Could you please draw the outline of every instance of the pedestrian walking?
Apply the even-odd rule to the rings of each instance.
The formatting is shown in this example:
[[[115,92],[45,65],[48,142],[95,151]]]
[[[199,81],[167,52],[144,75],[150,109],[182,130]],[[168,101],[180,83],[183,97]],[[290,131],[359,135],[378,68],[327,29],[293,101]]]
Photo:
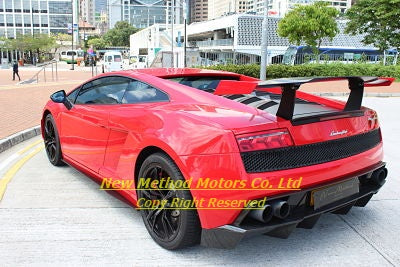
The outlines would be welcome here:
[[[20,77],[18,71],[19,73],[18,69],[18,65],[17,61],[14,61],[13,64],[13,82],[15,79],[15,75],[17,75],[19,79],[19,81],[21,81]]]

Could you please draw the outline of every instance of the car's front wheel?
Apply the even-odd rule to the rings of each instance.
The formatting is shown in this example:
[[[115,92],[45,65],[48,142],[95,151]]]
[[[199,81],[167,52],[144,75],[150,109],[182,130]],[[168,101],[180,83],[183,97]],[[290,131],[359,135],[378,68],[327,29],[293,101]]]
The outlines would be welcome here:
[[[51,164],[55,165],[56,166],[61,166],[65,164],[62,160],[62,155],[58,132],[56,126],[55,122],[52,115],[48,114],[45,119],[44,126],[44,141],[45,145],[46,153]]]
[[[173,201],[178,199],[191,201],[192,197],[189,190],[176,190],[172,186],[168,186],[164,183],[164,187],[156,186],[157,181],[161,181],[162,178],[166,179],[169,177],[174,181],[184,181],[184,178],[176,165],[169,156],[163,153],[156,153],[149,156],[143,163],[139,172],[139,179],[151,179],[151,188],[138,188],[138,203],[144,223],[153,240],[161,246],[167,249],[173,250],[198,244],[200,241],[201,227],[196,209],[184,209],[181,207],[172,206]],[[144,206],[144,203],[154,203],[156,206],[148,207]]]

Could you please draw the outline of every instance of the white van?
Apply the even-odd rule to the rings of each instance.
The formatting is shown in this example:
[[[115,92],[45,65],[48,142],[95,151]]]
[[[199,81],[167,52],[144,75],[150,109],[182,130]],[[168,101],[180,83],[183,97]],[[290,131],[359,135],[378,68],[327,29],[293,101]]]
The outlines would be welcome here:
[[[102,72],[105,73],[103,72],[119,71],[123,69],[122,55],[120,52],[114,51],[110,51],[112,52],[106,52],[103,57]]]

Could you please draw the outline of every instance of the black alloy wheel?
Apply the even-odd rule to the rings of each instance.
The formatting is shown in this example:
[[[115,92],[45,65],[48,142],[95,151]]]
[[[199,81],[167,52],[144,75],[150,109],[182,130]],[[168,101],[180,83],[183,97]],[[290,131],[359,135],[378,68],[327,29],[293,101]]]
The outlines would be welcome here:
[[[168,188],[164,187],[160,188],[155,185],[154,181],[159,181],[163,178],[166,179],[169,177],[175,181],[180,180],[185,181],[176,164],[164,153],[155,153],[147,158],[142,165],[138,176],[145,179],[150,178],[152,186],[149,188],[138,188],[138,199],[141,199],[141,202],[156,203],[151,207],[142,207],[141,214],[146,227],[152,238],[162,247],[173,250],[198,244],[200,241],[200,224],[196,209],[183,209],[180,207],[172,207],[171,204],[174,199],[193,200],[189,190],[176,190],[172,187]]]
[[[44,141],[45,145],[46,153],[51,164],[58,166],[64,165],[64,162],[62,160],[61,146],[60,145],[59,138],[56,126],[52,115],[48,114],[46,117],[44,125]]]

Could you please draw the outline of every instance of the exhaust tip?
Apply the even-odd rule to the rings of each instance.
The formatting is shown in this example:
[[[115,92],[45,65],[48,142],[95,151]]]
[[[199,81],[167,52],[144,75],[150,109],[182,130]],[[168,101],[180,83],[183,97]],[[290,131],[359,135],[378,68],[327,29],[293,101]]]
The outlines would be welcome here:
[[[250,217],[264,223],[266,223],[271,220],[271,219],[273,215],[273,209],[270,205],[266,205],[261,209],[252,210],[249,214]]]
[[[289,214],[290,212],[290,208],[289,204],[285,201],[277,201],[272,204],[274,212],[274,216],[278,218],[282,219],[286,218]]]
[[[273,215],[273,210],[271,206],[270,205],[266,205],[264,208],[262,215],[263,220],[264,222],[268,222],[272,217]]]
[[[386,168],[382,168],[384,169],[375,170],[377,171],[373,172],[372,177],[371,177],[374,182],[378,185],[382,185],[381,186],[385,183],[385,180],[387,176],[388,172]]]

